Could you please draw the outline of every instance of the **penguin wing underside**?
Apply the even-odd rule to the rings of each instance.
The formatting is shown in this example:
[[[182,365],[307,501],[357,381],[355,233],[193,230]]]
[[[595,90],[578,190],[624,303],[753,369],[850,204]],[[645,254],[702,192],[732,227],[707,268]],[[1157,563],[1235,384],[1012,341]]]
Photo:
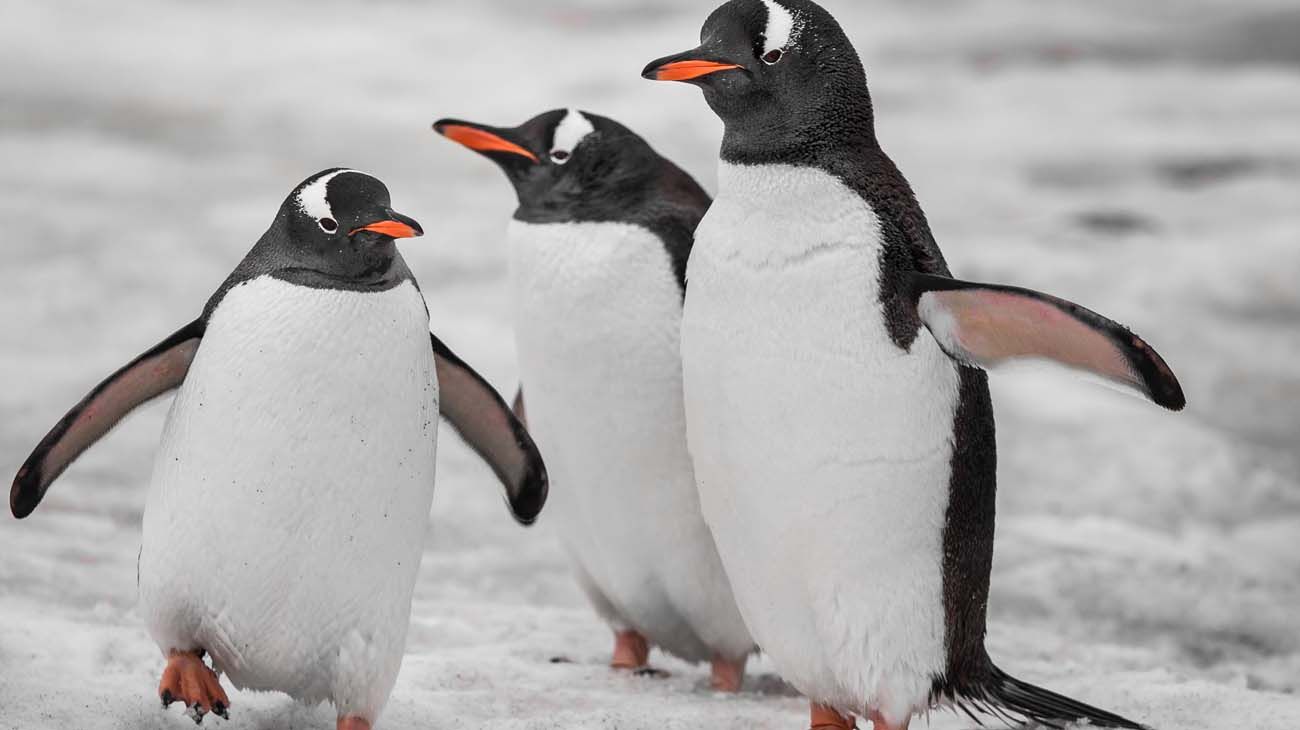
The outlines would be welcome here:
[[[435,336],[431,335],[439,392],[440,413],[475,452],[486,461],[504,485],[512,513],[521,524],[531,524],[544,505],[548,491],[548,480],[545,467],[537,448],[524,426],[493,387]]]
[[[965,364],[989,368],[1008,361],[1026,358],[1048,359],[1113,381],[1136,391],[1166,409],[1181,410],[1186,403],[1180,384],[1169,367],[1150,345],[1122,325],[1077,304],[1036,291],[1008,286],[975,283],[922,273],[912,273],[912,293],[921,320],[949,356]]]
[[[10,505],[14,517],[23,518],[35,509],[52,483],[78,456],[95,443],[135,408],[178,387],[185,378],[205,330],[205,323],[201,318],[187,325],[109,376],[67,413],[40,442],[19,470],[11,488]]]

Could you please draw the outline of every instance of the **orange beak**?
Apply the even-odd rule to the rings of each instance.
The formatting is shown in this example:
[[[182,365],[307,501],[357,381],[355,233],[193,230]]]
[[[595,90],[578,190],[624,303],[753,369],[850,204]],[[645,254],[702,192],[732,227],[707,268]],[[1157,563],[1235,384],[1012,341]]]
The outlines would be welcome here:
[[[539,162],[537,156],[527,149],[498,135],[491,132],[462,124],[448,123],[439,123],[434,125],[435,130],[444,136],[470,149],[481,152],[502,152],[522,156],[535,163]]]
[[[742,68],[739,64],[734,64],[703,60],[691,60],[673,61],[646,71],[645,77],[665,81],[686,81],[726,70]]]
[[[402,221],[392,220],[381,220],[350,231],[349,236],[361,231],[368,231],[378,233],[395,239],[421,236],[423,231]]]

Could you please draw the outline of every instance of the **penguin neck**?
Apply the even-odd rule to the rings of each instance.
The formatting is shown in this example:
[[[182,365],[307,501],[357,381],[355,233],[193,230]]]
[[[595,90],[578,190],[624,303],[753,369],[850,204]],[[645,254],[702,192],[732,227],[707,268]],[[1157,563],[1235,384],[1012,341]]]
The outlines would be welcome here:
[[[855,162],[875,157],[881,153],[876,135],[870,95],[864,91],[839,97],[829,95],[796,116],[773,104],[754,104],[746,114],[724,116],[725,127],[720,156],[723,161],[736,164],[784,164],[822,169],[842,177],[837,171],[851,172]]]
[[[408,266],[395,246],[388,252],[377,255],[364,264],[322,266],[319,257],[296,252],[282,234],[272,229],[263,235],[207,302],[202,316],[206,320],[232,288],[261,277],[268,276],[293,284],[312,288],[364,292],[379,292],[391,290],[408,280],[419,289]]]
[[[861,197],[886,224],[887,230],[882,243],[895,254],[882,264],[888,268],[948,275],[948,268],[931,234],[927,220],[908,182],[879,144],[876,136],[870,97],[864,86],[861,90],[839,96],[825,95],[828,101],[813,107],[813,112],[794,121],[783,119],[764,119],[762,112],[724,119],[726,126],[720,157],[722,163],[737,165],[781,165],[819,170],[838,180]]]
[[[271,271],[272,276],[295,284],[316,288],[370,292],[387,291],[412,278],[411,274],[400,254],[396,254],[385,263],[359,273],[350,273],[342,274],[310,267],[290,266]]]
[[[658,158],[642,143],[643,150],[632,148],[597,155],[590,151],[575,157],[563,171],[553,172],[538,170],[525,177],[511,177],[519,204],[512,218],[527,223],[559,223],[577,221],[606,221],[631,219],[646,206],[660,166]],[[632,145],[634,141],[629,138],[602,140],[608,149],[620,144]]]
[[[264,272],[291,283],[319,288],[343,289],[361,291],[380,291],[389,289],[412,277],[392,238],[361,242],[354,237],[327,241],[296,241],[279,226],[273,226],[261,237],[246,259],[254,259]]]

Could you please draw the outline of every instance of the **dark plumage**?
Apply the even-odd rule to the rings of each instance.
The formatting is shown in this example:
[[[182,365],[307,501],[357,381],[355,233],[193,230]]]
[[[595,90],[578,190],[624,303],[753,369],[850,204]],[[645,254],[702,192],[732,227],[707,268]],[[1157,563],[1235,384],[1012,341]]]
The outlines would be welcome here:
[[[587,222],[621,222],[640,225],[652,231],[662,240],[669,255],[678,284],[685,292],[685,272],[695,228],[712,201],[697,181],[670,160],[657,154],[644,139],[613,119],[586,112],[580,112],[594,129],[583,140],[579,151],[565,150],[573,155],[559,163],[551,158],[556,130],[570,110],[556,109],[538,115],[514,128],[496,127],[454,119],[438,120],[433,127],[442,134],[448,128],[460,127],[480,130],[508,142],[532,154],[531,158],[501,149],[476,150],[498,163],[514,187],[520,202],[513,218],[530,223]]]

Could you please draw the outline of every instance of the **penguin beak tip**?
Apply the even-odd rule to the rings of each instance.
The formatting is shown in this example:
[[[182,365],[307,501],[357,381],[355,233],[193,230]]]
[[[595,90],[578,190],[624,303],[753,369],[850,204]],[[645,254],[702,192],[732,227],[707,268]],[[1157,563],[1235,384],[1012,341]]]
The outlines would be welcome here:
[[[368,231],[392,238],[410,238],[422,236],[424,232],[419,224],[413,220],[400,220],[386,219],[353,229],[348,235],[353,235],[362,231]]]

